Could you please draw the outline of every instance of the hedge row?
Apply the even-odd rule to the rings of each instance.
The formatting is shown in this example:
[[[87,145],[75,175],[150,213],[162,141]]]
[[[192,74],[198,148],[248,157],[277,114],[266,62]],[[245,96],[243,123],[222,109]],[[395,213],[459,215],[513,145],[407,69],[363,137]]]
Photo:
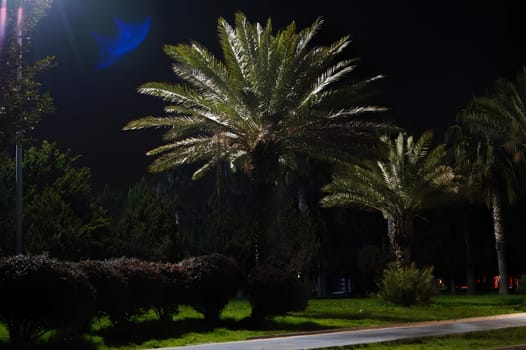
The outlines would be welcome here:
[[[267,316],[305,307],[306,300],[301,283],[291,275],[279,270],[262,267],[255,269],[245,280],[236,261],[223,255],[214,254],[185,259],[177,264],[147,262],[135,259],[89,260],[76,263],[62,262],[43,256],[17,256],[0,259],[0,320],[7,325],[12,343],[31,342],[47,331],[53,329],[63,329],[82,332],[88,329],[94,317],[107,316],[115,324],[129,321],[132,316],[154,309],[161,320],[170,320],[177,311],[179,305],[189,305],[203,314],[207,321],[216,322],[230,298],[243,287],[247,287],[251,298],[254,319],[261,320]]]

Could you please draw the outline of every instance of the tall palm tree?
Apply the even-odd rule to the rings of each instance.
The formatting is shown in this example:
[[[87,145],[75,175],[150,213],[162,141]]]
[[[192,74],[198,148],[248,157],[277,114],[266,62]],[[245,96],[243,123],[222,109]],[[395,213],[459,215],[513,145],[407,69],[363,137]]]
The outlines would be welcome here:
[[[421,211],[436,202],[437,196],[440,192],[455,190],[455,176],[451,167],[444,164],[446,153],[444,144],[431,149],[432,131],[427,131],[415,142],[412,136],[406,137],[402,132],[393,140],[386,136],[381,138],[386,147],[383,159],[362,164],[349,164],[340,172],[335,174],[331,183],[322,189],[329,194],[320,200],[324,207],[343,206],[357,206],[380,211],[387,221],[387,232],[393,254],[398,268],[406,266],[411,262],[410,245],[413,234],[413,221]]]
[[[521,174],[525,170],[526,150],[526,67],[516,75],[515,81],[503,79],[498,79],[492,91],[486,95],[475,98],[466,109],[459,114],[457,121],[459,127],[464,137],[463,149],[464,156],[460,158],[469,168],[470,181],[479,185],[484,194],[487,206],[491,210],[499,274],[501,282],[499,286],[499,294],[507,294],[507,266],[505,248],[505,237],[503,227],[503,206],[506,201],[511,202],[515,199],[521,186]]]
[[[140,87],[138,92],[162,98],[167,104],[165,108],[166,117],[148,116],[130,122],[124,129],[168,128],[163,138],[166,144],[149,151],[147,155],[158,156],[150,166],[150,171],[160,171],[190,163],[199,163],[200,167],[192,174],[195,180],[217,165],[219,160],[233,169],[244,170],[253,180],[258,198],[258,223],[260,235],[267,236],[273,214],[271,202],[281,166],[301,153],[326,159],[345,159],[358,148],[362,150],[375,142],[374,133],[382,124],[357,119],[361,115],[382,110],[382,108],[361,104],[364,96],[364,88],[381,76],[347,84],[341,80],[356,68],[357,59],[336,60],[349,43],[347,35],[329,46],[311,46],[311,41],[320,28],[322,21],[317,19],[309,28],[298,31],[294,22],[274,35],[270,19],[265,25],[249,23],[243,13],[236,13],[234,28],[221,17],[218,22],[219,38],[223,59],[219,59],[198,43],[166,45],[164,50],[173,60],[173,71],[182,83],[176,84],[151,82]],[[260,237],[260,251],[265,254],[265,237]]]

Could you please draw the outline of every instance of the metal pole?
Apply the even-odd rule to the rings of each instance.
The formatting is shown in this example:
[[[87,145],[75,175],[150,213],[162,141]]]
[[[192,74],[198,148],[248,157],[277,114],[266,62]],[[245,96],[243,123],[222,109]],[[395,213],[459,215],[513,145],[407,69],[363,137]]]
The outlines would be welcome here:
[[[16,254],[21,254],[23,251],[23,197],[22,174],[22,145],[17,142],[16,147],[16,248],[15,250]]]
[[[22,145],[20,138],[21,134],[21,130],[17,129],[16,132],[16,215],[16,243],[15,250],[16,254],[21,254],[23,251],[23,207],[22,164],[22,158],[23,154]],[[22,43],[23,11],[22,2],[20,2],[17,13],[17,41],[19,52],[17,77],[20,83],[22,77]],[[18,93],[21,93],[19,85],[19,89]],[[18,117],[22,119],[22,116]]]

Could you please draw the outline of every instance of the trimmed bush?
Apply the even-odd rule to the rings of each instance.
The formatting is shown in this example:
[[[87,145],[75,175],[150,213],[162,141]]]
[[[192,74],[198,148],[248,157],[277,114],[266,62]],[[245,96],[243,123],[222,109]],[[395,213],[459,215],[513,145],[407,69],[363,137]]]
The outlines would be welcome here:
[[[395,265],[391,265],[388,269],[384,270],[383,276],[380,285],[380,290],[379,294],[381,298],[389,302],[405,306],[417,304],[425,304],[431,302],[431,297],[437,293],[434,283],[433,271],[433,267],[429,267],[420,269],[416,267],[414,263],[409,266],[398,269]]]
[[[112,261],[88,260],[78,262],[78,267],[85,273],[89,280],[96,290],[96,297],[95,304],[96,316],[107,315],[114,324],[126,317],[128,302],[128,285],[126,277],[118,270]]]
[[[163,290],[167,282],[166,279],[156,267],[155,264],[135,259],[121,258],[107,261],[114,267],[127,279],[128,285],[127,293],[128,299],[125,315],[127,320],[132,316],[140,315],[148,310],[161,304]],[[124,320],[116,320],[118,322]]]
[[[212,322],[217,322],[223,309],[241,286],[242,279],[239,266],[234,259],[218,254],[213,254],[185,259],[178,264],[188,275],[188,298],[187,303],[204,315],[206,320]]]
[[[178,312],[179,305],[184,304],[187,299],[188,279],[188,274],[182,267],[176,264],[161,263],[153,264],[162,276],[163,275],[166,282],[163,286],[160,301],[158,305],[153,305],[160,320],[171,320],[174,315]]]
[[[94,308],[95,296],[95,291],[85,274],[73,264],[59,262],[44,256],[27,256],[19,255],[0,260],[0,318],[7,325],[11,343],[16,344],[32,342],[47,331],[53,329],[76,330],[86,330],[90,323]]]
[[[259,322],[269,316],[285,314],[290,311],[297,311],[304,310],[307,305],[307,296],[305,288],[302,282],[298,279],[296,274],[282,270],[269,266],[257,266],[251,273],[249,277],[249,292],[252,309],[252,320]]]

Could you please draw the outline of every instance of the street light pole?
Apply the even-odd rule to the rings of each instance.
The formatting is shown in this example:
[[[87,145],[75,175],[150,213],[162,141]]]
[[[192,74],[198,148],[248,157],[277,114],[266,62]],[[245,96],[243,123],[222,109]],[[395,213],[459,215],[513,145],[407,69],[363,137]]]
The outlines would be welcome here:
[[[16,237],[15,251],[17,255],[23,253],[23,207],[22,164],[23,150],[21,140],[21,130],[17,129],[16,132],[16,190]],[[19,82],[18,90],[21,89],[23,49],[22,45],[23,25],[23,12],[22,1],[20,1],[17,13],[17,28],[16,26],[17,43],[19,51],[18,56],[17,78]],[[18,118],[23,118],[20,114]],[[18,91],[19,95],[22,91]]]

